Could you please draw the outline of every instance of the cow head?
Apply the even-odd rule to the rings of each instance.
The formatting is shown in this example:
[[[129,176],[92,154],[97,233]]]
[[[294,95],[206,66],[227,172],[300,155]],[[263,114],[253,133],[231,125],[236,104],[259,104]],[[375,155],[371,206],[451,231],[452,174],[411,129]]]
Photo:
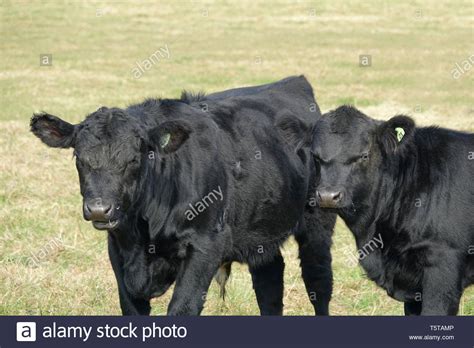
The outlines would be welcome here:
[[[129,207],[138,199],[137,195],[140,189],[140,179],[148,158],[148,150],[146,142],[148,135],[134,118],[128,116],[125,110],[115,108],[108,108],[102,107],[90,115],[81,123],[73,125],[55,116],[45,113],[35,114],[31,120],[31,131],[46,144],[51,147],[64,148],[73,148],[80,181],[80,187],[83,200],[83,214],[85,219],[92,222],[95,228],[103,230],[111,230],[118,227]],[[188,133],[184,126],[176,127],[172,124],[168,124],[163,128],[159,128],[156,135],[159,140],[163,152],[172,152],[186,140]]]
[[[316,188],[316,198],[322,208],[354,209],[358,206],[368,204],[367,200],[382,177],[382,166],[393,160],[396,156],[400,156],[412,141],[415,127],[414,121],[410,118],[405,116],[396,116],[385,122],[375,120],[368,117],[352,107],[343,106],[326,114],[315,124],[312,133],[311,153],[320,172],[320,178]]]

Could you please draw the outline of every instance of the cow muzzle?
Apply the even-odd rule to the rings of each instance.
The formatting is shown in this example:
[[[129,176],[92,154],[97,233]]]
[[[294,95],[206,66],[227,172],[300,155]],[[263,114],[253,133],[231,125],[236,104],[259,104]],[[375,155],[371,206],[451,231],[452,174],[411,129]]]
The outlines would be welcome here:
[[[325,208],[339,208],[344,197],[344,194],[342,190],[317,190],[316,193],[316,197],[320,207]]]
[[[119,220],[118,216],[119,206],[112,202],[108,202],[103,200],[99,198],[93,199],[85,200],[83,206],[83,210],[84,220],[91,221],[94,227],[99,230],[110,230],[115,228],[119,225]]]

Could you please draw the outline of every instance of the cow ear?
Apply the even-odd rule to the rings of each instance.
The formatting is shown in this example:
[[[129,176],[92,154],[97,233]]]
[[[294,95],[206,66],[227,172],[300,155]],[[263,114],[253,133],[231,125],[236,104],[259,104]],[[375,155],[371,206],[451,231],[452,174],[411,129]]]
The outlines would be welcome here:
[[[76,126],[69,123],[55,116],[42,112],[40,113],[35,113],[32,117],[30,123],[30,131],[39,138],[42,142],[51,147],[68,148],[74,146]]]
[[[311,134],[311,128],[301,120],[293,116],[287,115],[279,118],[276,123],[276,126],[280,133],[288,144],[293,147],[297,150],[305,145],[309,146],[310,142]]]
[[[412,140],[415,128],[415,123],[413,119],[407,116],[399,115],[392,118],[378,126],[377,135],[379,142],[386,154],[392,154],[400,151]]]
[[[183,121],[167,121],[152,129],[149,133],[149,138],[154,147],[157,148],[161,152],[167,154],[174,152],[180,148],[186,141],[189,137],[192,131],[190,125]]]

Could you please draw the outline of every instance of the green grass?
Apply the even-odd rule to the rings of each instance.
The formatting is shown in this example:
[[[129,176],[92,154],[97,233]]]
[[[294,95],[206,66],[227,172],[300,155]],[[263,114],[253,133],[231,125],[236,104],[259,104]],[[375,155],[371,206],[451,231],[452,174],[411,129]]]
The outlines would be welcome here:
[[[279,2],[245,1],[235,4],[220,1],[163,3],[154,1],[138,4],[124,2],[2,2],[0,6],[1,40],[0,103],[0,314],[120,314],[116,286],[106,251],[106,236],[82,220],[79,186],[70,151],[48,149],[28,132],[28,120],[34,110],[45,110],[76,122],[100,106],[124,106],[152,96],[177,97],[182,89],[216,91],[233,87],[271,82],[289,75],[305,73],[314,87],[323,112],[346,102],[354,104],[374,117],[385,118],[400,112],[411,114],[419,124],[432,124],[473,131],[473,74],[470,70],[456,80],[451,77],[451,70],[474,52],[472,33],[474,10],[470,1],[364,1]],[[337,315],[402,315],[402,305],[390,298],[365,277],[361,269],[348,261],[347,253],[355,250],[353,238],[343,223],[338,222],[334,236],[333,259],[335,282],[331,312]],[[235,265],[225,303],[219,299],[217,284],[212,284],[204,314],[259,314],[246,265]],[[300,275],[295,242],[291,240],[285,246],[285,315],[303,315],[312,313]],[[136,80],[131,73],[136,61],[144,60],[165,44],[170,48],[171,58],[162,60]],[[460,314],[474,315],[474,290],[471,286],[462,299]],[[153,314],[165,314],[171,291],[161,298],[153,300]],[[63,241],[35,263],[31,261],[56,237]],[[359,68],[359,54],[372,55],[372,67]],[[39,54],[53,54],[53,66],[39,66]],[[104,15],[95,15],[100,7]]]

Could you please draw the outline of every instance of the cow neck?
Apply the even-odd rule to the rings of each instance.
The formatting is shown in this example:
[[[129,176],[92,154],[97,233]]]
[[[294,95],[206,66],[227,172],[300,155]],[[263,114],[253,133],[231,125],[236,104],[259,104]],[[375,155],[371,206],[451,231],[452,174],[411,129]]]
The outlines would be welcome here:
[[[183,221],[188,202],[192,201],[194,190],[192,186],[193,179],[192,162],[182,150],[179,155],[173,154],[164,158],[157,159],[156,163],[148,169],[146,181],[145,194],[140,203],[140,207],[139,211],[144,220],[148,222],[148,236],[152,239],[161,234],[166,233],[166,229],[176,229]]]
[[[378,186],[373,196],[371,205],[374,212],[372,223],[375,232],[376,226],[383,226],[388,231],[377,231],[378,233],[383,232],[389,233],[401,231],[404,227],[406,221],[406,217],[413,213],[413,209],[416,198],[420,188],[419,182],[420,176],[420,160],[423,160],[419,154],[416,144],[408,144],[404,152],[384,161]]]
[[[132,216],[128,215],[122,226],[115,230],[109,231],[115,238],[120,246],[121,249],[129,250],[132,247],[137,244],[148,244],[150,240],[148,236],[148,224],[142,219],[138,216],[134,215]]]

